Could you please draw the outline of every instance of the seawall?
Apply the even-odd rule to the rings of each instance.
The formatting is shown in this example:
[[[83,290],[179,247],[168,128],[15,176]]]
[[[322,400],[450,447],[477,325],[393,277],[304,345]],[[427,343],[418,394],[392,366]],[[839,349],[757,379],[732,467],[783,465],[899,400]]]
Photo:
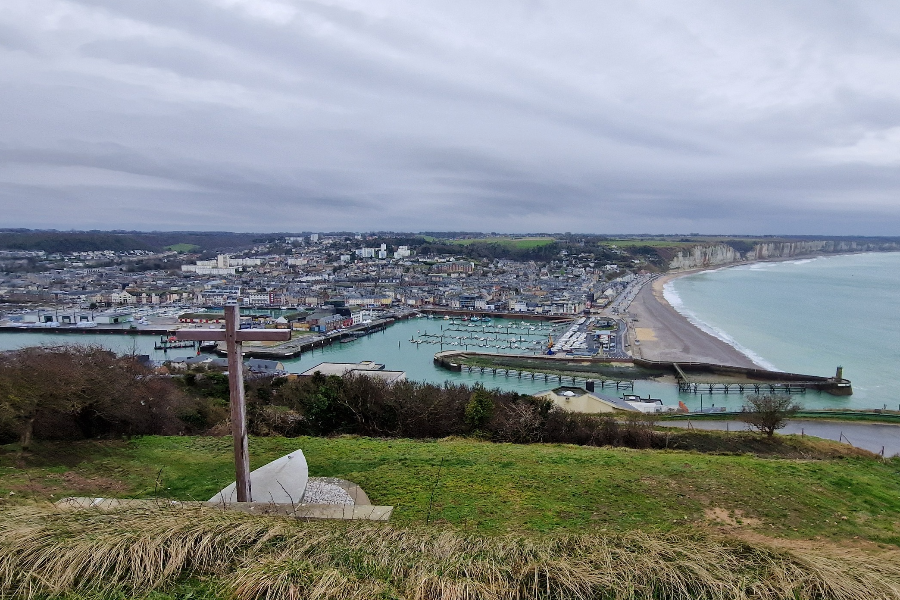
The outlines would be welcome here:
[[[452,371],[461,371],[464,357],[477,357],[496,361],[498,365],[516,360],[526,362],[529,369],[534,368],[552,371],[595,372],[599,375],[622,375],[616,370],[631,367],[636,371],[629,376],[635,379],[647,379],[665,375],[674,376],[677,380],[683,376],[701,376],[705,379],[696,385],[702,386],[727,384],[752,388],[777,384],[823,391],[833,395],[852,395],[852,386],[849,380],[836,378],[743,367],[693,362],[678,363],[637,359],[567,358],[544,356],[486,353],[459,351],[445,351],[434,354],[434,364]],[[604,366],[610,373],[603,374]]]

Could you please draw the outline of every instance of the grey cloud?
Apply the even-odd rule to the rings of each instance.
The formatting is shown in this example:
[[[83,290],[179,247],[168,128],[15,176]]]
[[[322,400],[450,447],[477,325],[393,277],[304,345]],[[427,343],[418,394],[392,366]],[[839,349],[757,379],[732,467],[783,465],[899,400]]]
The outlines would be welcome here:
[[[12,26],[0,22],[0,48],[15,51],[20,51],[31,54],[39,54],[39,45],[33,37],[25,34]]]
[[[830,150],[900,127],[900,85],[887,75],[898,62],[900,22],[890,11],[843,1],[789,6],[776,2],[728,5],[709,2],[593,4],[458,3],[442,7],[403,2],[329,3],[276,0],[297,14],[278,20],[247,14],[265,8],[262,2],[217,4],[210,0],[38,0],[43,8],[63,7],[72,14],[55,31],[46,30],[39,19],[0,23],[1,109],[8,116],[0,149],[0,196],[9,226],[59,226],[224,229],[437,229],[616,231],[715,231],[767,233],[895,233],[900,229],[900,150],[874,164],[820,158]],[[26,0],[9,0],[22,16],[30,11]]]
[[[235,80],[240,79],[247,82],[245,69],[236,70],[233,66],[204,53],[188,48],[172,46],[163,46],[151,44],[141,39],[130,40],[105,40],[86,43],[79,48],[80,53],[85,56],[107,60],[116,63],[164,69],[189,78]],[[258,82],[262,79],[257,76],[253,78]]]

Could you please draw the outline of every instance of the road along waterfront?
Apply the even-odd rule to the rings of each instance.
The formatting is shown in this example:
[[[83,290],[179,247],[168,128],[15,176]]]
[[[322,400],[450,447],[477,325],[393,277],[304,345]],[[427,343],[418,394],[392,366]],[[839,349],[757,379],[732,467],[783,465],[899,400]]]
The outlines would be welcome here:
[[[875,423],[863,423],[817,420],[794,419],[787,422],[786,426],[777,433],[786,434],[806,435],[848,443],[856,447],[889,457],[900,454],[900,425]],[[749,425],[739,421],[726,421],[700,419],[692,421],[683,420],[659,422],[659,426],[721,431],[737,431],[749,429]]]

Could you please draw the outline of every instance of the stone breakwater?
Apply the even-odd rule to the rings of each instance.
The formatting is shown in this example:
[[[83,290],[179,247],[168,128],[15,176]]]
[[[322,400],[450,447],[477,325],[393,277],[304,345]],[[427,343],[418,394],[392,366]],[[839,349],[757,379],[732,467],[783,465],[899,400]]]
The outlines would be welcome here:
[[[460,372],[467,366],[467,361],[476,358],[491,366],[485,368],[503,370],[507,377],[512,371],[520,378],[522,373],[572,373],[575,378],[587,379],[592,374],[598,378],[647,379],[673,378],[681,391],[691,393],[739,392],[758,393],[787,393],[817,390],[836,396],[852,396],[852,385],[839,371],[834,378],[753,368],[686,361],[682,362],[656,361],[635,358],[627,359],[568,358],[544,356],[486,353],[462,351],[442,351],[434,355],[433,362],[445,370]]]
[[[668,267],[672,271],[678,271],[725,265],[747,261],[774,260],[815,255],[875,251],[900,251],[900,244],[893,242],[873,242],[822,240],[810,240],[807,241],[755,243],[749,250],[742,251],[739,245],[732,246],[728,244],[698,245],[688,249],[679,250],[671,260]]]

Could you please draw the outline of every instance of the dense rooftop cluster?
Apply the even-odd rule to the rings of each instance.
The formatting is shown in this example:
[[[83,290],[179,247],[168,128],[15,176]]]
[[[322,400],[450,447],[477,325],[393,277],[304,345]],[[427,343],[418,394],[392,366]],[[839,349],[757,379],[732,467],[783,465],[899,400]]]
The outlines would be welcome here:
[[[365,308],[399,306],[563,314],[577,314],[594,307],[601,307],[643,269],[658,270],[651,257],[594,242],[533,238],[436,239],[428,236],[320,235],[276,237],[253,244],[202,252],[186,243],[181,250],[101,250],[58,252],[11,249],[0,254],[0,298],[8,304],[29,303],[86,308],[143,305],[217,306],[239,300],[243,305],[317,307],[328,303]]]

